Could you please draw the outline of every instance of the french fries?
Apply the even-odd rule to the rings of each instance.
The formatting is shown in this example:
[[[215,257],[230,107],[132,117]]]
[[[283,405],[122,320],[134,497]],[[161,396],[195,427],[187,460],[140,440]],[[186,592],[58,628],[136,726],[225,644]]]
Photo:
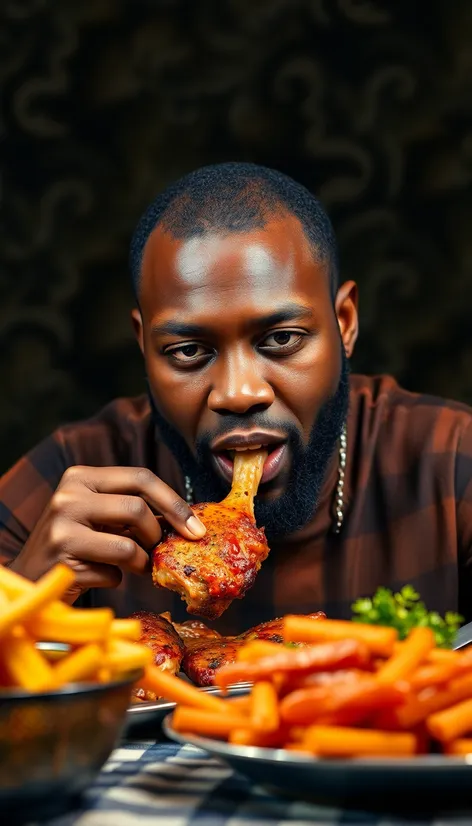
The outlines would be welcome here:
[[[225,691],[230,684],[242,679],[253,681],[249,696],[232,700],[211,699],[221,706],[208,711],[184,698],[178,678],[166,675],[167,686],[159,683],[162,695],[178,703],[172,719],[173,728],[180,733],[227,740],[232,745],[283,748],[292,752],[331,759],[380,756],[406,758],[432,751],[454,756],[472,753],[472,649],[456,652],[435,648],[433,633],[426,627],[415,627],[404,641],[399,642],[395,629],[338,621],[289,616],[284,619],[284,639],[293,643],[308,643],[307,647],[284,647],[261,641],[250,641],[239,650],[236,663],[219,668],[214,681]]]
[[[123,620],[114,618],[113,610],[102,608],[82,610],[67,605],[60,600],[75,579],[74,571],[66,565],[58,564],[35,583],[29,581],[0,565],[0,691],[16,687],[31,692],[55,691],[70,683],[111,681],[137,670],[141,671],[152,664],[152,654],[149,648],[136,642],[140,637],[141,630],[139,621],[132,619]],[[38,642],[66,643],[70,648],[66,654],[54,659],[37,647]]]

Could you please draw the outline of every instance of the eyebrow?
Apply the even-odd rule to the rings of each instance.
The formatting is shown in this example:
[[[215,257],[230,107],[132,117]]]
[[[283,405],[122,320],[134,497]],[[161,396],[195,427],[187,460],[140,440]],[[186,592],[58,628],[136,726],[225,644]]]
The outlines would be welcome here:
[[[311,318],[313,315],[311,310],[304,305],[291,302],[283,306],[279,309],[271,313],[256,318],[248,322],[248,328],[266,328],[289,321],[305,318]],[[155,324],[151,328],[152,335],[168,335],[186,337],[195,337],[207,335],[212,332],[210,328],[204,326],[189,322],[170,320],[159,324]]]

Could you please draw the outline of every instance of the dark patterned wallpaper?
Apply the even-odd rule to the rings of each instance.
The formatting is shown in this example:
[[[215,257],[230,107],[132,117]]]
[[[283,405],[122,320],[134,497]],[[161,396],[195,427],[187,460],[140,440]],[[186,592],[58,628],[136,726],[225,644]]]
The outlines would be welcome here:
[[[472,337],[469,320],[472,301],[472,3],[468,0],[426,2],[365,0],[99,0],[3,0],[0,12],[0,77],[3,105],[1,128],[3,146],[0,296],[0,471],[60,422],[89,414],[115,395],[142,391],[141,361],[131,338],[128,311],[131,301],[126,264],[128,239],[140,211],[165,183],[198,165],[219,160],[246,159],[273,165],[303,181],[323,198],[340,236],[343,275],[360,283],[362,332],[355,363],[357,370],[392,372],[406,385],[472,402]]]

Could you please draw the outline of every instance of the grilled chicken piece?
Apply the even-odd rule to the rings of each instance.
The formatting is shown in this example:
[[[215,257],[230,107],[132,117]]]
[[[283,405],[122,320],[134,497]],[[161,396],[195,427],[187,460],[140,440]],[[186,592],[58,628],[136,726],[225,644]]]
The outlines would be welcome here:
[[[217,669],[226,664],[235,662],[238,650],[244,643],[243,639],[231,637],[223,637],[219,639],[203,641],[199,644],[194,644],[186,649],[182,663],[182,670],[197,686],[209,686],[214,684],[214,676]]]
[[[198,620],[189,620],[182,623],[171,623],[183,641],[186,650],[192,647],[200,646],[202,643],[222,639],[221,635],[218,631],[211,629],[202,622]]]
[[[182,623],[173,622],[169,611],[159,614],[171,623],[183,641],[186,647],[194,643],[197,644],[208,639],[217,639],[221,638],[221,634],[214,629],[209,628],[206,624],[199,620],[187,620]]]
[[[283,624],[283,618],[279,618],[262,623],[235,637],[222,637],[218,640],[209,640],[194,644],[186,648],[182,664],[182,670],[193,682],[200,686],[214,685],[214,677],[216,670],[222,666],[236,661],[238,650],[249,641],[259,639],[283,644],[282,628]],[[315,619],[325,618],[325,614],[321,612],[305,615]]]
[[[180,669],[184,651],[184,643],[172,624],[164,616],[144,611],[140,611],[130,615],[134,618],[140,620],[142,629],[140,641],[151,649],[154,655],[154,664],[169,673],[176,674]],[[133,689],[132,702],[154,701],[158,699],[154,693],[143,689]]]
[[[154,552],[152,577],[155,585],[177,591],[186,603],[189,613],[212,619],[221,616],[235,598],[241,598],[253,584],[262,563],[269,553],[264,530],[257,527],[254,517],[254,498],[259,485],[267,452],[262,450],[235,452],[232,489],[222,503],[205,503],[194,506],[193,510],[206,526],[207,532],[201,540],[186,540],[169,527],[166,537],[156,548]]]

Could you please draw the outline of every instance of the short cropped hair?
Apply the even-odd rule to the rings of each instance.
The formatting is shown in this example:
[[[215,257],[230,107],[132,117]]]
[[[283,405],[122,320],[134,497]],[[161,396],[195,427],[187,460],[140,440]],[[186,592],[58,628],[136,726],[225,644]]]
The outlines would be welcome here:
[[[338,283],[338,254],[336,238],[330,219],[319,200],[305,187],[279,171],[255,164],[242,162],[228,162],[200,168],[182,177],[167,187],[148,207],[139,221],[132,238],[130,250],[130,267],[135,294],[138,298],[144,249],[151,233],[158,226],[176,238],[184,239],[212,232],[238,233],[264,227],[271,218],[284,213],[291,214],[300,220],[315,260],[327,263],[332,296],[336,294]]]

